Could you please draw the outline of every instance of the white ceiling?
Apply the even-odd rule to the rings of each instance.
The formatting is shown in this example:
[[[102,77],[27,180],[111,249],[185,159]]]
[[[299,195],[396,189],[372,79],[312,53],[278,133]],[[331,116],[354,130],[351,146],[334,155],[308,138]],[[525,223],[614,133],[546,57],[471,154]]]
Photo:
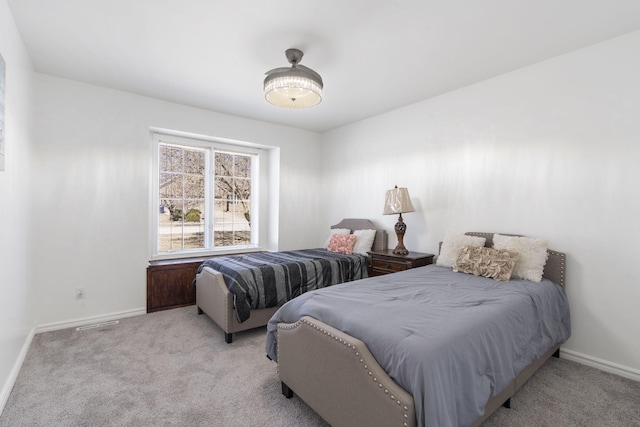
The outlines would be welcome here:
[[[640,28],[640,0],[215,0],[7,0],[36,71],[44,73],[234,115],[321,132],[385,112],[635,30]],[[294,46],[306,52],[301,63],[321,73],[325,84],[324,101],[317,107],[301,110],[280,109],[265,102],[261,89],[265,70],[288,65],[283,51]]]

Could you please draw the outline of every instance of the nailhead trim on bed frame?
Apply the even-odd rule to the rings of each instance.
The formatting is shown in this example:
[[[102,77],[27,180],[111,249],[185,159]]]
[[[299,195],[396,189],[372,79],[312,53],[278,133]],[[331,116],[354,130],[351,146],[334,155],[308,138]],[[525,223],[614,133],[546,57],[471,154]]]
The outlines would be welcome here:
[[[560,259],[559,265],[560,283],[559,283],[563,288],[565,285],[565,281],[566,255],[563,253],[551,250],[548,250],[548,254],[556,256]]]
[[[348,342],[328,331],[304,319],[300,319],[298,322],[291,324],[279,324],[278,327],[284,329],[293,329],[297,327],[299,323],[304,323],[318,331],[343,344],[354,351],[354,356],[358,357],[359,361],[368,372],[368,375],[371,376],[373,381],[378,384],[379,388],[384,391],[385,394],[389,395],[391,400],[395,400],[398,405],[401,405],[401,401],[396,399],[396,398],[393,394],[389,394],[389,391],[377,377],[373,376],[372,372],[368,370],[368,365],[364,363],[364,359],[360,357],[360,353],[356,351],[356,346],[351,344]],[[409,418],[408,411],[409,408],[405,405],[403,408],[404,412],[403,417],[405,420]],[[407,427],[408,425],[406,421],[404,421],[402,426]],[[279,350],[279,340],[278,342],[278,352]],[[278,374],[279,372],[279,366],[278,368]]]

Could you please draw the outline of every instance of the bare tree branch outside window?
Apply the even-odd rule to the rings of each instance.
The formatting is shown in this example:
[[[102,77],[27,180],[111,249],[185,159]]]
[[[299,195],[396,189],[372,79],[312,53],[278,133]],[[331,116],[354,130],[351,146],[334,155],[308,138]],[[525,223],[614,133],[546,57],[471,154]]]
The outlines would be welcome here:
[[[215,246],[241,245],[250,243],[251,207],[250,203],[251,189],[251,156],[239,154],[220,152],[215,152],[215,181],[214,186],[215,208],[215,220],[214,224],[215,236]]]

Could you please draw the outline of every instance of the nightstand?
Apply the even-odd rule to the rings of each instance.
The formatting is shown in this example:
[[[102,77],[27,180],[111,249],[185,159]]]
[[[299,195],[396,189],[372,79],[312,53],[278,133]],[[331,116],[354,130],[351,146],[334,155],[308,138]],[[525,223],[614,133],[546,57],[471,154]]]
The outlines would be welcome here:
[[[407,270],[413,268],[432,264],[434,256],[433,254],[414,252],[410,252],[406,255],[401,255],[393,254],[393,249],[386,249],[388,250],[376,251],[372,251],[368,252],[371,260],[370,276],[376,276]]]

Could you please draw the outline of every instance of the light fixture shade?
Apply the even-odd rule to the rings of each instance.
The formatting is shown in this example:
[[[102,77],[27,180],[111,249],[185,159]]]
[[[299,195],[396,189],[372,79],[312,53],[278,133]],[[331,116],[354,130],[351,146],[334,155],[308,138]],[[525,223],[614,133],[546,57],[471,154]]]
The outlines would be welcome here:
[[[276,106],[287,108],[306,108],[314,106],[320,103],[322,99],[322,84],[306,76],[301,70],[293,69],[288,72],[277,73],[267,77],[264,83],[264,89],[265,99],[270,103]]]
[[[318,104],[322,101],[323,92],[323,82],[321,76],[313,70],[298,64],[304,53],[297,49],[287,49],[286,54],[287,58],[292,65],[290,68],[279,68],[268,71],[263,86],[265,98],[271,104],[279,107],[288,108],[305,108],[312,107]]]
[[[410,198],[407,188],[400,188],[396,187],[387,191],[385,197],[385,205],[383,213],[385,215],[406,213],[415,211]]]

